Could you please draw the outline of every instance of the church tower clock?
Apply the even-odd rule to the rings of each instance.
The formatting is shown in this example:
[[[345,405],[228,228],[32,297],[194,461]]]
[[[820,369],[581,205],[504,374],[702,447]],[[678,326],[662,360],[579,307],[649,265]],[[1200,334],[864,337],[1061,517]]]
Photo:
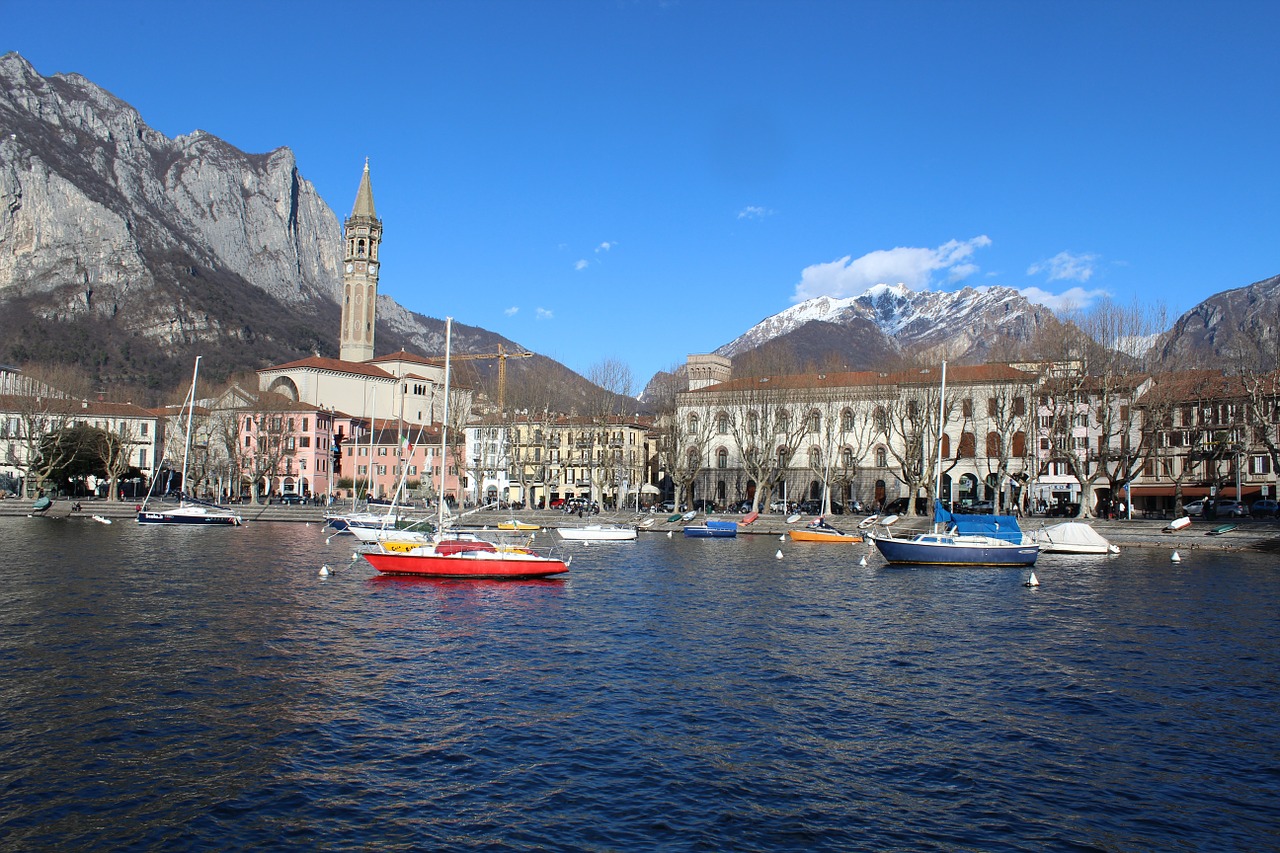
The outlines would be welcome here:
[[[368,162],[367,158],[353,209],[344,226],[343,295],[340,342],[340,357],[343,361],[363,362],[373,358],[377,287],[379,275],[379,246],[382,234],[382,225],[376,215],[371,187]]]

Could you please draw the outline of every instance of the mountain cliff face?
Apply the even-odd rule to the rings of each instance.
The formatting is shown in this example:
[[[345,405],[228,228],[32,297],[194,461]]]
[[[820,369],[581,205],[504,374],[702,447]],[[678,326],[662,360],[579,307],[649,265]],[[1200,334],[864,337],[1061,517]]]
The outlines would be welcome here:
[[[1057,321],[1049,310],[1029,302],[1016,291],[1005,287],[965,288],[953,293],[912,291],[901,285],[877,285],[860,296],[843,299],[820,297],[803,302],[765,320],[715,352],[730,357],[764,347],[787,347],[799,361],[816,361],[836,353],[849,369],[868,369],[884,365],[888,357],[908,351],[929,358],[974,363],[1005,356],[1030,342],[1041,328]]]
[[[337,217],[300,173],[290,149],[250,155],[201,130],[172,140],[147,126],[135,108],[74,73],[42,77],[17,53],[0,56],[0,362],[79,365],[101,387],[127,386],[159,392],[182,385],[194,354],[205,354],[205,374],[214,382],[232,374],[317,354],[337,357],[341,296],[341,229]],[[376,336],[379,353],[405,348],[430,356],[444,351],[443,322],[413,313],[382,295]],[[522,349],[517,345],[484,329],[456,324],[454,342],[456,353]],[[509,364],[509,384],[533,369],[555,376],[565,389],[581,391],[586,382],[557,363],[538,357]],[[495,365],[475,362],[472,380],[483,382],[494,373]]]
[[[1280,354],[1280,275],[1243,287],[1215,294],[1180,317],[1169,331],[1163,334],[1156,344],[1159,363],[1170,369],[1235,367],[1241,360],[1248,368],[1269,370],[1275,368]]]
[[[147,380],[165,358],[201,349],[217,352],[225,345],[226,371],[241,367],[247,344],[268,359],[331,347],[338,310],[340,233],[336,217],[299,173],[289,149],[251,156],[202,131],[171,140],[148,127],[133,108],[78,75],[41,76],[16,53],[0,57],[0,299],[5,300],[7,322],[0,324],[2,356],[12,361],[78,359],[106,382]]]

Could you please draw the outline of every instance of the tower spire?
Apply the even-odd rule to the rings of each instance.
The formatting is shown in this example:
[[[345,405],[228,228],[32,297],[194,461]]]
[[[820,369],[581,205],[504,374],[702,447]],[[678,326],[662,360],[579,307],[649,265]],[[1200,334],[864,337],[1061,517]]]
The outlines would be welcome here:
[[[380,269],[379,262],[379,249],[382,233],[382,223],[377,219],[373,197],[367,156],[352,212],[344,226],[343,297],[340,337],[340,359],[348,361],[365,362],[373,357],[377,288]]]

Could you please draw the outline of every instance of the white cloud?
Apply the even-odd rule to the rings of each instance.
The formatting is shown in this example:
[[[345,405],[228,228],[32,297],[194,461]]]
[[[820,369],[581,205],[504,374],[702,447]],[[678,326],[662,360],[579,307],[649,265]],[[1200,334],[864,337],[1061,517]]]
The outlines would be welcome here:
[[[574,265],[575,271],[581,271],[587,268],[591,263],[586,259],[579,259]]]
[[[803,270],[801,280],[796,286],[793,301],[799,302],[820,296],[839,298],[859,295],[876,284],[903,284],[913,290],[927,290],[932,287],[935,272],[945,271],[947,280],[954,283],[976,273],[979,269],[971,260],[975,250],[991,245],[991,239],[984,235],[964,241],[952,240],[934,249],[904,247],[870,252],[856,259],[849,256],[828,263],[811,265]]]
[[[1036,287],[1021,288],[1018,292],[1030,302],[1043,305],[1056,312],[1087,309],[1093,302],[1109,296],[1106,290],[1099,289],[1089,290],[1079,287],[1073,287],[1059,294],[1053,294]]]
[[[598,253],[603,251],[607,252],[617,245],[616,242],[604,241],[597,247],[594,251]]]
[[[504,315],[510,317],[516,315],[520,310],[518,306],[513,306],[508,308],[504,310]]]
[[[1028,275],[1047,274],[1047,281],[1065,280],[1086,282],[1094,275],[1096,264],[1100,258],[1097,254],[1073,254],[1064,250],[1051,258],[1032,264],[1027,271]]]
[[[737,214],[737,219],[762,219],[772,214],[772,211],[764,207],[751,205],[739,210]]]
[[[548,320],[553,319],[554,316],[552,311],[541,307],[535,308],[535,315],[537,320]]]

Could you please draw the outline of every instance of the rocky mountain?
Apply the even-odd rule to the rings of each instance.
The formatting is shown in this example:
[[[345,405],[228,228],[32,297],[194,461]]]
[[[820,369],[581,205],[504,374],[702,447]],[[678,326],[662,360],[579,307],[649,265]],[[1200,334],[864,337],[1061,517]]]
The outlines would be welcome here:
[[[971,363],[1008,357],[1030,342],[1043,327],[1059,322],[1050,310],[1030,302],[1010,287],[966,287],[956,292],[915,292],[901,285],[880,284],[859,296],[842,299],[820,297],[805,301],[762,321],[744,334],[717,350],[717,354],[733,357],[752,351],[783,349],[798,363],[831,364],[833,356],[846,368],[855,370],[876,368],[907,351],[925,358]]]
[[[100,388],[124,387],[157,395],[181,385],[195,353],[205,354],[204,370],[210,381],[315,354],[337,357],[340,310],[340,222],[302,174],[289,148],[251,155],[201,130],[171,139],[149,127],[133,107],[77,74],[42,76],[17,53],[0,56],[0,363],[78,364]],[[378,353],[404,348],[429,356],[443,351],[443,321],[410,312],[387,297],[380,297],[376,335]],[[585,380],[549,359],[538,357],[508,362],[508,386],[530,371],[554,378],[569,407],[588,390]],[[455,353],[522,350],[518,344],[480,328],[455,323]],[[488,382],[497,365],[472,361],[476,382]]]
[[[1234,366],[1242,360],[1251,368],[1274,369],[1280,354],[1280,274],[1249,285],[1213,295],[1181,316],[1156,342],[1157,362],[1169,369],[1194,367],[1217,368]]]

